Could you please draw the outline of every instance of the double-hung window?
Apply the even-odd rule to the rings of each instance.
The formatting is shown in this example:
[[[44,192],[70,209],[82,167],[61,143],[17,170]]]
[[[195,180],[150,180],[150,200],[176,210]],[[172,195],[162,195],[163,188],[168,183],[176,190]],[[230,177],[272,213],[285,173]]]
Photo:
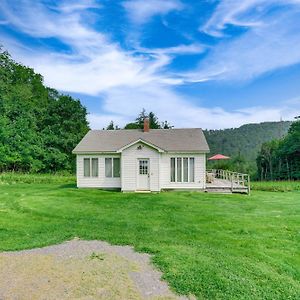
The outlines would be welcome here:
[[[190,182],[194,182],[195,180],[195,174],[194,176],[195,170],[195,161],[194,157],[172,157],[170,160],[170,181],[172,182],[176,182],[181,183],[181,182],[185,183]]]
[[[109,178],[116,178],[120,177],[120,158],[105,158],[105,176]]]
[[[84,158],[84,177],[98,177],[98,158]]]

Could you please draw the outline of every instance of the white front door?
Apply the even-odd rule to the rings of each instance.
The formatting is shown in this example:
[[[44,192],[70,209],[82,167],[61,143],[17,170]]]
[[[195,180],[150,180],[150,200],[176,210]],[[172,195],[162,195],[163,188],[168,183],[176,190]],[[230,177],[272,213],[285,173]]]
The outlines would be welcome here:
[[[150,172],[149,159],[138,159],[138,171],[137,169],[138,175],[137,177],[138,185],[137,189],[140,190],[149,190],[150,188]]]

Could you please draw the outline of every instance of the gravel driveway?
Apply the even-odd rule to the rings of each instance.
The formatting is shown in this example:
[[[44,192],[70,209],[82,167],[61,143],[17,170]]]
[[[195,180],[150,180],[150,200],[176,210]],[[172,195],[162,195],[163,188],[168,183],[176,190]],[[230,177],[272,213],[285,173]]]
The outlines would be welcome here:
[[[16,252],[0,252],[0,299],[85,299],[188,299],[184,297],[179,297],[172,293],[166,283],[160,279],[162,274],[154,269],[150,262],[150,255],[137,253],[129,246],[112,246],[105,242],[97,241],[89,241],[73,240],[62,244],[41,248]]]

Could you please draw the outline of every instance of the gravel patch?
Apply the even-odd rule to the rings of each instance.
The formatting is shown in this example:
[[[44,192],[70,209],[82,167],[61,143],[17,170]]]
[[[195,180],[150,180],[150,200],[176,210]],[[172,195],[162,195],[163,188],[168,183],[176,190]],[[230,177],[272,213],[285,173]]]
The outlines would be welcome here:
[[[172,292],[166,282],[161,280],[161,273],[154,269],[150,261],[150,255],[135,252],[131,246],[113,246],[103,241],[91,241],[74,240],[58,245],[15,252],[0,252],[0,299],[89,299],[188,299],[184,297],[179,297]]]

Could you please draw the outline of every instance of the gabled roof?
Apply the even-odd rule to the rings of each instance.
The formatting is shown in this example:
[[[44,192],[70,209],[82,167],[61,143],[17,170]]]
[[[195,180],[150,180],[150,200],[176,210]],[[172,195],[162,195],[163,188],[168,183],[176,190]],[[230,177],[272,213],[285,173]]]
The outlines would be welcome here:
[[[141,139],[139,139],[135,141],[128,144],[117,150],[117,152],[121,152],[126,149],[138,143],[142,143],[151,147],[155,149],[159,152],[164,152],[164,150],[149,142],[145,141]]]
[[[121,150],[126,146],[132,144],[140,140],[145,143],[167,152],[209,152],[209,148],[204,135],[200,128],[195,128],[191,129],[150,129],[149,133],[142,130],[90,130],[72,152],[76,154],[82,153],[113,152],[123,151]]]

